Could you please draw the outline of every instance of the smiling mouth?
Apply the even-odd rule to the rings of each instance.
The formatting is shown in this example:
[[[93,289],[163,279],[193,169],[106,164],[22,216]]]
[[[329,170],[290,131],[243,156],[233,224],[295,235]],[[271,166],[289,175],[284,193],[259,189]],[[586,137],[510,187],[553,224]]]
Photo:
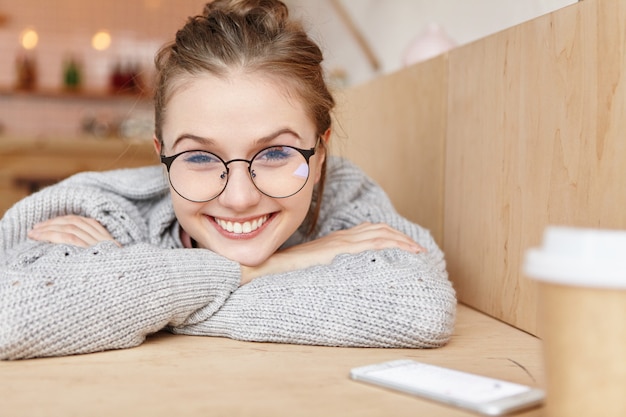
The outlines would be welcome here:
[[[228,221],[214,217],[214,221],[224,230],[230,233],[239,234],[244,234],[251,233],[255,231],[261,227],[268,219],[270,215],[265,215],[253,220],[242,222],[238,222]]]

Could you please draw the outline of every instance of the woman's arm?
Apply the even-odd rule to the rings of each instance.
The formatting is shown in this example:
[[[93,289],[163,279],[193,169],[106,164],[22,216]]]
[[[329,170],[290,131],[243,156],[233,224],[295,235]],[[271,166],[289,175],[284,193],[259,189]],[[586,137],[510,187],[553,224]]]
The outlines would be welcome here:
[[[103,242],[89,248],[58,244],[27,242],[2,258],[0,285],[0,359],[15,359],[76,354],[137,346],[142,343],[146,336],[168,325],[179,325],[200,309],[204,311],[217,311],[240,283],[239,265],[207,252],[178,249],[165,249],[142,243],[120,248],[112,242]]]
[[[443,254],[428,231],[398,215],[381,189],[351,164],[342,162],[330,166],[329,179],[317,235],[307,239],[303,234],[292,239],[284,250],[275,254],[284,270],[257,279],[239,288],[214,315],[187,322],[173,329],[176,333],[226,336],[234,339],[343,346],[400,347],[435,347],[445,345],[452,333],[455,319],[456,303],[455,292],[448,278]],[[350,234],[364,225],[394,229],[398,233],[386,242],[398,239],[395,244],[376,249],[380,234],[366,242],[367,249],[344,248],[332,243],[317,245],[339,233]]]
[[[246,340],[349,346],[434,347],[444,345],[452,333],[456,301],[446,273],[443,255],[427,231],[397,215],[380,189],[348,165],[331,173],[329,192],[321,214],[318,234],[308,239],[296,235],[277,256],[294,255],[295,263],[285,272],[277,272],[257,279],[235,291],[241,277],[238,265],[205,250],[172,250],[130,242],[119,248],[112,242],[102,242],[92,249],[28,241],[8,252],[9,242],[25,240],[26,230],[16,232],[5,225],[15,220],[15,212],[0,223],[3,234],[1,267],[5,272],[0,279],[0,301],[4,307],[0,312],[0,358],[6,359],[79,353],[139,345],[146,335],[168,324],[177,333],[226,336]],[[351,233],[363,223],[386,223],[398,232],[406,250],[396,249],[345,251],[329,245],[316,245],[335,233]],[[108,216],[121,217],[114,207],[94,200],[95,209],[79,213],[105,223],[111,221]],[[119,230],[111,236],[118,241],[134,239],[142,228],[107,224],[107,230]],[[319,259],[316,266],[300,268],[297,259],[315,259],[320,250],[331,255],[332,261]],[[22,218],[16,223],[28,225],[43,219],[35,215],[35,221]],[[21,216],[30,209],[16,212]]]
[[[332,232],[325,236],[281,250],[269,258],[266,262],[254,267],[242,266],[242,283],[244,284],[258,277],[267,275],[304,269],[317,265],[330,264],[338,254],[355,254],[369,250],[377,250],[397,248],[416,254],[427,251],[408,236],[383,223],[374,224],[366,222],[350,228]]]
[[[174,233],[159,232],[160,218],[170,212],[162,203],[164,185],[150,186],[149,178],[158,178],[159,170],[132,172],[82,175],[29,197],[10,209],[0,221],[0,359],[12,359],[75,354],[135,346],[141,343],[146,335],[169,325],[180,325],[199,310],[216,312],[240,283],[240,265],[208,251],[174,249],[176,241],[158,241],[158,236],[170,236]],[[104,241],[85,248],[67,244],[57,244],[28,240],[27,234],[34,224],[46,219],[73,214],[97,220],[123,248],[112,241]],[[131,182],[133,177],[143,189]],[[115,184],[116,190],[107,191]]]
[[[215,314],[188,321],[174,328],[174,332],[184,334],[224,336],[244,340],[340,346],[431,348],[445,345],[452,334],[455,317],[456,299],[440,259],[431,253],[414,255],[398,249],[388,249],[337,256],[331,265],[321,265],[298,271],[259,278],[239,288]]]

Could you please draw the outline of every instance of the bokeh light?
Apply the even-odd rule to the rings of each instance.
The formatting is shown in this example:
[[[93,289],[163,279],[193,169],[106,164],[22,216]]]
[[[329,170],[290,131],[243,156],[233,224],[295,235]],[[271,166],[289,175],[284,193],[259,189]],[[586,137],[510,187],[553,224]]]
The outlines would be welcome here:
[[[94,50],[103,51],[109,48],[111,44],[112,40],[111,36],[109,32],[104,30],[96,33],[92,38],[91,44]]]
[[[20,35],[20,43],[24,49],[28,50],[32,50],[37,46],[39,39],[39,35],[35,30],[31,28],[27,28],[22,31]]]

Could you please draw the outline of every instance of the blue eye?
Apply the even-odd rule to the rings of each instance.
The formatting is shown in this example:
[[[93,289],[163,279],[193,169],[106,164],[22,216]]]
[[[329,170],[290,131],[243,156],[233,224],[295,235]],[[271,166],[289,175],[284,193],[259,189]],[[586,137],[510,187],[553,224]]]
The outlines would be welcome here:
[[[221,161],[214,155],[210,153],[206,152],[196,151],[198,152],[190,152],[184,155],[184,162],[188,164],[201,165],[206,165],[210,164],[221,163]]]
[[[288,147],[273,147],[264,150],[260,153],[259,153],[255,159],[265,160],[270,161],[283,160],[291,157],[293,153],[292,149]]]

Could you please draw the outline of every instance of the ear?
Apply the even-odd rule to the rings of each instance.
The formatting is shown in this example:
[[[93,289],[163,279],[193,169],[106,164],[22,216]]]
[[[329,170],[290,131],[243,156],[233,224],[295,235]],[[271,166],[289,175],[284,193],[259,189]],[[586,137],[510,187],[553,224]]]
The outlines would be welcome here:
[[[326,158],[329,151],[330,140],[331,134],[331,130],[329,127],[320,138],[324,142],[322,147],[321,145],[318,150],[319,156],[317,159],[317,163],[318,167],[315,181],[316,183],[320,180],[322,171],[322,166]]]
[[[153,136],[153,144],[156,152],[159,157],[161,154],[161,144],[160,140],[155,137],[157,136]]]
[[[321,153],[320,164],[323,163],[327,156],[330,150],[330,142],[331,134],[332,132],[330,128],[325,131],[323,135],[320,136],[320,138],[323,142],[323,147],[322,145]]]
[[[328,128],[325,132],[321,137],[322,140],[324,141],[326,149],[327,149],[330,144],[330,140],[331,134],[332,133],[331,128]]]

